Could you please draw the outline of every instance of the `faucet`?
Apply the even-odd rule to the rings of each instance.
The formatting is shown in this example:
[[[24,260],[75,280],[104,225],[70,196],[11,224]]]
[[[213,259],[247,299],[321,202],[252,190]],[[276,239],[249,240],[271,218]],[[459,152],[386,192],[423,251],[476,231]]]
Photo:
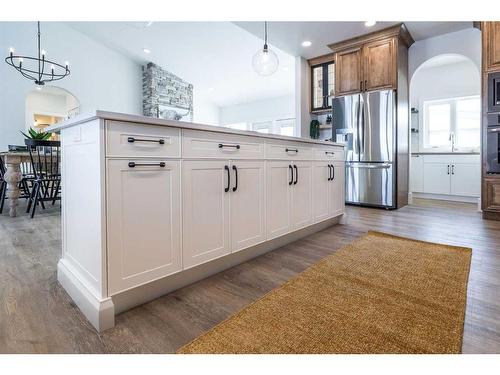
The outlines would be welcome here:
[[[451,152],[454,152],[459,150],[455,147],[455,134],[454,132],[450,132],[449,141],[451,141]]]

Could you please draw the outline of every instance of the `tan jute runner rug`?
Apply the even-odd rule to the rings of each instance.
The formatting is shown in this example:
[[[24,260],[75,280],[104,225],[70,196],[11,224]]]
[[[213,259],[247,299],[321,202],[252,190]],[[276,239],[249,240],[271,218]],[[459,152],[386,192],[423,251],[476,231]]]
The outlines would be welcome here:
[[[472,249],[419,241],[371,231],[368,234],[343,247],[334,254],[313,265],[300,274],[243,309],[198,338],[179,349],[177,353],[461,353],[467,285]]]

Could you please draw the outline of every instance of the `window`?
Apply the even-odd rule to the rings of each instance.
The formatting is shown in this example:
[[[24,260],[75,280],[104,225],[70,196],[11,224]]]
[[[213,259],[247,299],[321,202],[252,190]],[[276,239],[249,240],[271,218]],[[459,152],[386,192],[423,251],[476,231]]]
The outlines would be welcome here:
[[[479,96],[464,97],[424,101],[423,138],[422,137],[423,148],[451,150],[453,140],[455,149],[472,149],[480,147],[480,100]]]
[[[251,129],[258,132],[263,133],[268,133],[284,135],[289,136],[295,136],[295,118],[287,118],[285,119],[281,119],[257,122],[252,123]]]
[[[333,95],[334,91],[335,69],[334,61],[332,61],[311,66],[311,111],[323,111],[330,108],[332,97],[329,95]]]

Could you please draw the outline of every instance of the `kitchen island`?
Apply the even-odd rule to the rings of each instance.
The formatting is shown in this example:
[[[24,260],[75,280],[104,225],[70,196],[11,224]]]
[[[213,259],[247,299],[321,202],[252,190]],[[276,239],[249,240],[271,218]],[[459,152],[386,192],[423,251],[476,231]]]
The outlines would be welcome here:
[[[109,112],[98,111],[52,126],[47,130],[60,132],[62,148],[62,256],[58,264],[58,280],[98,332],[114,327],[114,315],[337,223],[344,213],[344,147],[338,143],[236,130],[226,128]]]

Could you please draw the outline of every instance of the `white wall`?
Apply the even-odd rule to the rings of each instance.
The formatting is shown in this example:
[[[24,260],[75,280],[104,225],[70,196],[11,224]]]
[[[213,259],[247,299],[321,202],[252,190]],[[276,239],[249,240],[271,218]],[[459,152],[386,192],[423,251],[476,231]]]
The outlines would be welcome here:
[[[306,138],[310,138],[310,126],[311,116],[309,112],[310,89],[311,85],[310,70],[309,64],[305,58],[298,56],[295,61],[295,109],[296,117],[297,135]]]
[[[262,121],[289,118],[295,118],[295,95],[287,95],[289,96],[284,96],[257,101],[220,108],[220,124],[225,125],[242,122],[247,122]]]
[[[195,86],[193,89],[193,107],[194,111],[193,122],[201,124],[216,125],[216,126],[220,125],[220,108],[216,105],[210,101],[210,99],[200,93]]]
[[[410,79],[421,64],[433,57],[444,54],[458,54],[463,55],[471,59],[475,64],[479,72],[481,67],[481,34],[479,30],[475,28],[471,28],[415,42],[409,49],[409,75]]]
[[[54,85],[64,88],[76,96],[80,103],[82,112],[98,109],[137,114],[142,114],[142,74],[140,65],[118,53],[107,48],[68,26],[55,22],[41,22],[42,48],[47,51],[47,58],[63,63],[69,60],[71,72],[69,76]],[[26,95],[34,88],[35,84],[24,78],[10,66],[3,62],[0,65],[0,150],[6,149],[8,144],[23,144],[23,137],[18,131],[25,128],[25,105]],[[14,47],[19,54],[32,55],[36,54],[36,22],[0,22],[0,52],[7,56],[9,47]]]

